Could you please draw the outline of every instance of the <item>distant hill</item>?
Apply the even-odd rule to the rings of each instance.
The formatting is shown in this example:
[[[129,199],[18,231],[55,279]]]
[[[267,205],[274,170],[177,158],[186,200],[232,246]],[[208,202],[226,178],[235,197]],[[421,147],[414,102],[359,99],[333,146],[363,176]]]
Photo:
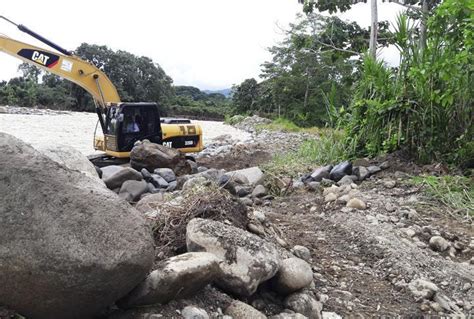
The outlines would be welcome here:
[[[232,89],[230,88],[226,89],[218,90],[202,90],[207,94],[211,94],[215,93],[222,94],[227,98],[230,97]]]

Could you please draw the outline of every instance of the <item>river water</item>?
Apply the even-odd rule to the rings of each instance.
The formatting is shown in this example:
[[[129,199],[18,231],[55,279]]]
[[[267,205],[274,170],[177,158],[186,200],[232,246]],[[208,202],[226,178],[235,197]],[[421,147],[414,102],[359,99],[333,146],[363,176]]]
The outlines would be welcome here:
[[[43,114],[0,114],[0,132],[4,132],[12,135],[30,144],[34,147],[41,147],[52,146],[60,144],[74,147],[85,155],[89,155],[94,153],[93,144],[94,131],[97,123],[97,115],[90,113],[75,112],[47,113]],[[200,124],[204,132],[203,137],[205,146],[218,136],[225,134],[231,135],[234,140],[244,141],[250,138],[250,134],[220,122],[214,121],[194,121],[192,122]],[[100,132],[100,127],[98,127],[98,132]]]

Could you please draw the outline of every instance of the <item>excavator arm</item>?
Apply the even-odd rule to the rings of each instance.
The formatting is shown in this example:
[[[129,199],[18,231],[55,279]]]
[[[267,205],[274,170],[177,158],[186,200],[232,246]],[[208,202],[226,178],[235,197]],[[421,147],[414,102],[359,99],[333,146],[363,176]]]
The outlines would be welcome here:
[[[75,55],[67,56],[56,53],[0,35],[0,51],[4,52],[8,54],[68,80],[80,86],[90,93],[93,97],[104,109],[107,103],[120,103],[120,98],[115,87],[107,76],[102,71],[92,64],[81,59]]]

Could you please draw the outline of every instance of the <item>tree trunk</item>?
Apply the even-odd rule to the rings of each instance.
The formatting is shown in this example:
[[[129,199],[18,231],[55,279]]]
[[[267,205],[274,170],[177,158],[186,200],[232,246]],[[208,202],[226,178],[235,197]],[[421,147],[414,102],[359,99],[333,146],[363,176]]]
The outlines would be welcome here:
[[[309,68],[306,68],[306,73],[307,77],[306,82],[306,86],[304,100],[304,109],[306,112],[307,108],[309,95],[310,79]]]
[[[369,52],[371,57],[375,59],[376,59],[377,42],[378,20],[377,4],[377,0],[371,0],[371,30],[369,46]]]
[[[423,0],[422,5],[422,12],[420,28],[420,49],[423,53],[426,47],[427,27],[427,21],[429,13],[429,7],[428,0]]]

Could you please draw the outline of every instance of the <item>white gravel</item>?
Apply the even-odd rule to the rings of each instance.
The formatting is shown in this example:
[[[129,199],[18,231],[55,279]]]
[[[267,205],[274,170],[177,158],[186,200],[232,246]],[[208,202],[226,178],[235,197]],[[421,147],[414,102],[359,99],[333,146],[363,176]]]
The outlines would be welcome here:
[[[4,114],[0,114],[0,131],[13,135],[36,147],[50,146],[59,144],[72,146],[87,156],[94,153],[93,144],[93,138],[98,116],[92,113],[68,112],[64,114],[44,115]],[[201,125],[204,133],[204,144],[206,145],[212,141],[215,137],[225,134],[229,134],[234,140],[243,141],[250,139],[250,134],[227,125],[222,122],[210,121],[192,121]],[[100,126],[97,131],[101,136]]]

